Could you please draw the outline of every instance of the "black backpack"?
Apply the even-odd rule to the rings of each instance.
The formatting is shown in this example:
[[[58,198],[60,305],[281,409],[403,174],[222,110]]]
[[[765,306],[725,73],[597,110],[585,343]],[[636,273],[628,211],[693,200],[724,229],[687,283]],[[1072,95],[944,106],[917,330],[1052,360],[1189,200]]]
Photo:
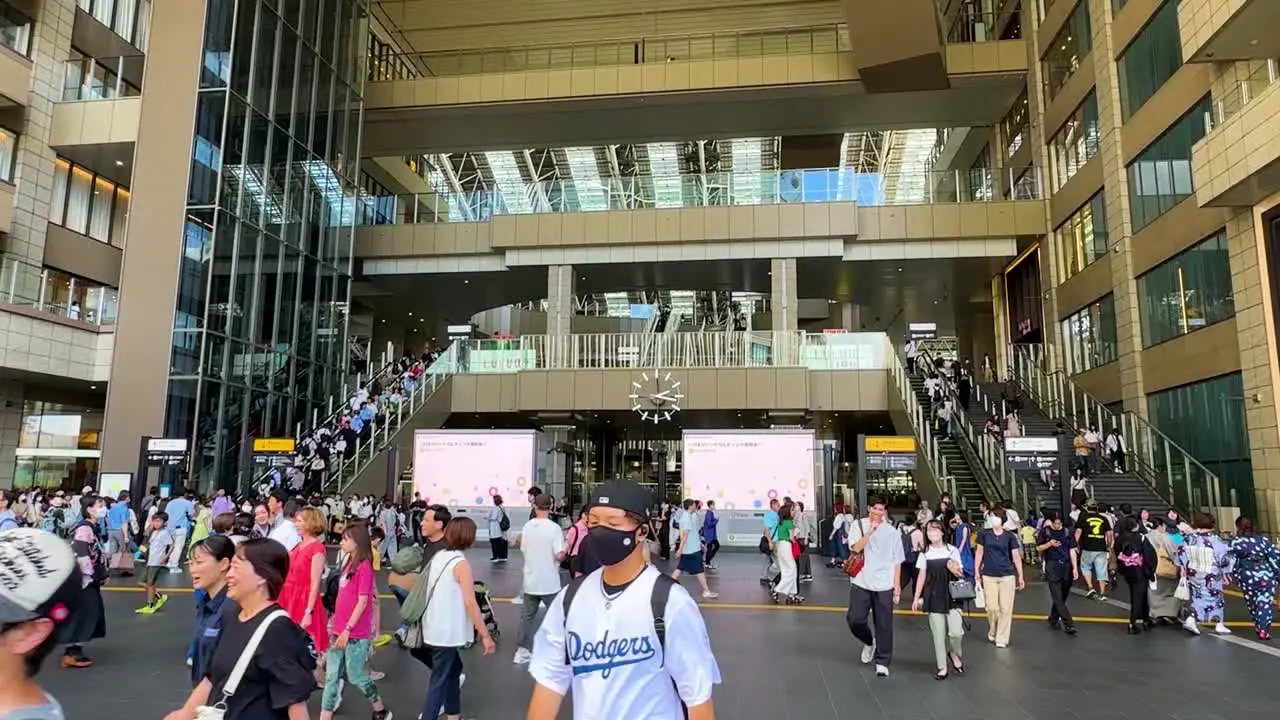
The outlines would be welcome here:
[[[501,517],[499,521],[499,527],[501,531],[505,533],[510,530],[511,524],[508,516],[505,510],[506,509],[502,509],[502,513]]]
[[[919,553],[915,550],[913,541],[914,527],[908,527],[905,532],[900,531],[902,538],[904,557],[903,564],[910,566],[916,565]]]
[[[655,635],[662,653],[662,665],[665,669],[665,644],[666,636],[665,613],[669,597],[673,587],[678,584],[674,579],[664,573],[659,573],[654,583],[650,598],[650,603]],[[566,627],[572,602],[583,581],[591,575],[585,575],[574,580],[566,587],[562,606]],[[563,660],[567,666],[571,664],[567,644]],[[687,707],[681,699],[684,718],[688,717]],[[672,684],[676,685],[673,677]]]

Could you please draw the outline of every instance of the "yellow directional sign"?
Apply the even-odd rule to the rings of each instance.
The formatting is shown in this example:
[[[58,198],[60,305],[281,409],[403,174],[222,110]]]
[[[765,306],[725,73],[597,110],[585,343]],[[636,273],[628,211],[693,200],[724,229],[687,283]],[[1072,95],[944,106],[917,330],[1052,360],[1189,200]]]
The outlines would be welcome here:
[[[891,437],[864,437],[864,450],[868,453],[916,453],[916,442],[914,437],[899,436]]]
[[[255,438],[253,441],[253,452],[258,453],[291,453],[295,451],[295,440],[291,438]]]

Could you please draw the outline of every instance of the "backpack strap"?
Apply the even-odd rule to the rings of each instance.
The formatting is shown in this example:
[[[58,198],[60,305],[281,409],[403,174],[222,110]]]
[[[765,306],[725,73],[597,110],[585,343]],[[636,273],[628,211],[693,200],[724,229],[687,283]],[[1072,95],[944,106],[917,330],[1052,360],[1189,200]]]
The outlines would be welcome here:
[[[562,613],[566,627],[572,603],[574,598],[583,582],[590,575],[583,575],[573,580],[566,586],[562,603]],[[571,665],[567,644],[564,651],[564,661],[566,666]]]
[[[662,665],[665,668],[665,647],[666,633],[665,612],[672,589],[678,582],[665,573],[659,573],[652,588],[650,601],[655,633],[657,637],[659,646],[663,652]]]

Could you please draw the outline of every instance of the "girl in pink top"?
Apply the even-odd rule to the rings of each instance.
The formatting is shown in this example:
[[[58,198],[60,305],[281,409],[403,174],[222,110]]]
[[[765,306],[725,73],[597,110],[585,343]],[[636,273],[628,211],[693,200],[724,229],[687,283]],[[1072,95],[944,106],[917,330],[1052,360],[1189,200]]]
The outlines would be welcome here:
[[[327,652],[325,680],[320,713],[320,720],[331,720],[340,700],[341,682],[344,678],[357,687],[372,704],[374,720],[385,720],[390,716],[373,680],[369,676],[367,668],[372,645],[374,605],[377,601],[369,527],[363,522],[353,524],[344,531],[340,547],[346,559],[340,570],[338,591],[332,618],[332,629],[335,634]]]

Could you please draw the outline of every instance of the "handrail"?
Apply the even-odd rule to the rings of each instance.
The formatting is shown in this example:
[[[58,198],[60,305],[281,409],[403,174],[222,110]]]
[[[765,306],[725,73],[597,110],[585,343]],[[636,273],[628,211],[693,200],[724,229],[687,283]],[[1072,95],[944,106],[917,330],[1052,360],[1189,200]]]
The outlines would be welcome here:
[[[1233,84],[1227,85],[1220,94],[1216,94],[1212,99],[1211,106],[1204,114],[1205,129],[1206,135],[1224,123],[1251,103],[1273,85],[1280,82],[1280,59],[1270,58],[1254,69],[1249,75]]]
[[[959,499],[953,475],[948,469],[946,459],[941,453],[936,439],[931,431],[929,414],[922,406],[910,382],[910,378],[898,353],[890,346],[887,351],[889,371],[904,407],[918,443],[919,455],[924,457],[941,491],[947,493],[954,501]]]
[[[1011,481],[1011,477],[1006,477],[1003,461],[1003,450],[996,441],[979,429],[970,420],[967,412],[959,402],[958,394],[954,384],[950,386],[950,394],[953,401],[953,411],[957,414],[953,421],[959,425],[959,435],[964,441],[957,443],[968,459],[977,461],[979,472],[975,474],[980,490],[987,499],[1011,499],[1016,496],[1016,490]],[[927,363],[926,367],[933,367],[934,359],[929,346],[919,343],[920,357]],[[972,387],[975,395],[979,394],[976,381]]]
[[[1040,199],[1043,185],[1038,167],[992,169],[922,171],[902,176],[863,172],[849,168],[811,168],[748,172],[672,173],[581,180],[572,178],[537,182],[518,182],[464,192],[436,192],[382,195],[362,194],[358,201],[370,211],[358,213],[360,224],[385,225],[491,222],[495,216],[793,204],[849,202],[866,207],[929,204],[1005,202],[1006,190],[1018,189],[1016,200]],[[901,177],[922,177],[926,180],[907,191]]]
[[[327,491],[332,486],[336,492],[344,493],[366,468],[376,459],[403,427],[427,401],[466,361],[463,341],[456,341],[425,370],[412,390],[404,398],[399,406],[385,409],[385,421],[374,425],[367,440],[358,439],[350,455],[339,458],[336,467],[330,467],[325,476],[322,491]]]
[[[1115,413],[1080,387],[1061,370],[1048,372],[1036,361],[1034,353],[1012,345],[1009,352],[1011,377],[1032,400],[1051,417],[1067,421],[1075,428],[1093,426],[1102,431],[1108,427],[1118,427],[1126,444],[1126,461],[1132,471],[1158,496],[1183,512],[1221,506],[1223,485],[1221,479],[1165,434],[1139,415],[1130,411]]]

